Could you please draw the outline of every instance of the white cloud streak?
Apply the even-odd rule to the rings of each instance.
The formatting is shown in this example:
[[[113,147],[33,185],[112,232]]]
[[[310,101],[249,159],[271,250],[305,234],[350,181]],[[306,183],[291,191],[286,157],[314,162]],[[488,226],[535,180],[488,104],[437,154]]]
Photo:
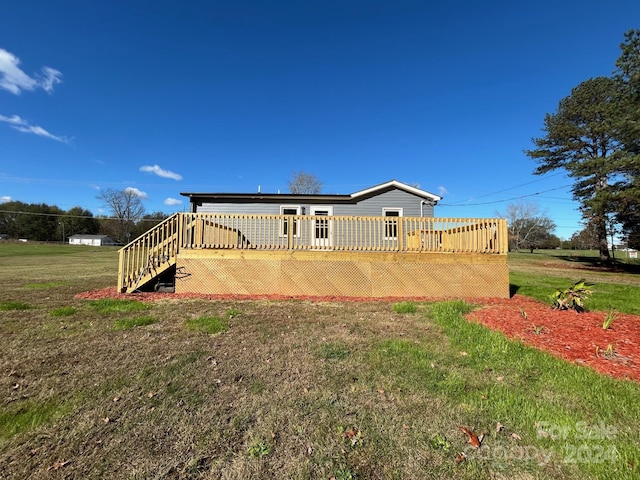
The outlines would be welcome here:
[[[20,95],[22,91],[33,91],[37,89],[41,89],[49,93],[53,91],[55,85],[61,82],[62,73],[59,71],[50,67],[42,67],[41,72],[31,76],[26,73],[19,67],[20,63],[20,59],[11,53],[3,49],[0,49],[0,88],[8,91],[16,95]]]
[[[0,196],[0,204],[7,203],[12,201],[12,197],[8,196]]]
[[[128,192],[142,199],[148,199],[148,196],[146,192],[141,191],[138,189],[134,187],[128,187],[123,191]]]
[[[443,186],[439,186],[438,189],[438,195],[442,197],[449,193],[447,189]]]
[[[166,178],[172,179],[177,181],[182,180],[183,177],[179,174],[166,170],[162,169],[159,165],[154,165],[152,166],[142,166],[139,170],[143,172],[150,173],[154,174],[161,177]]]
[[[182,202],[181,200],[169,197],[170,198],[168,198],[164,200],[164,204],[168,206],[174,206],[182,204]]]
[[[25,133],[30,133],[57,141],[67,144],[70,142],[66,137],[54,135],[38,125],[32,125],[27,121],[16,115],[9,117],[0,114],[0,122],[8,123],[13,128],[18,131]]]

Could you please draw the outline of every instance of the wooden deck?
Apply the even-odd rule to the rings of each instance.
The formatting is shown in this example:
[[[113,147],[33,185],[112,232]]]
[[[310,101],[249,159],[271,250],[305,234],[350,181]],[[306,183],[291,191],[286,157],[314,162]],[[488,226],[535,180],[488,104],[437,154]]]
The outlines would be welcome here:
[[[500,219],[457,219],[401,217],[364,217],[196,214],[180,212],[121,249],[118,282],[119,291],[132,292],[155,280],[174,267],[180,272],[175,281],[175,291],[214,294],[278,294],[287,295],[392,297],[441,296],[509,297],[506,220]]]

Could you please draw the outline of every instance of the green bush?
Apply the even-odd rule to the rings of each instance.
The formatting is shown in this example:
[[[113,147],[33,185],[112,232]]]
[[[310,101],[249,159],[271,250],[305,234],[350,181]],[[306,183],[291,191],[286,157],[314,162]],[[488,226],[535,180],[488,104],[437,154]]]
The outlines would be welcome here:
[[[581,279],[572,286],[564,290],[557,290],[550,297],[552,300],[554,309],[565,310],[572,309],[578,312],[584,312],[584,300],[590,296],[592,292],[586,287],[592,285],[586,283],[584,279]]]

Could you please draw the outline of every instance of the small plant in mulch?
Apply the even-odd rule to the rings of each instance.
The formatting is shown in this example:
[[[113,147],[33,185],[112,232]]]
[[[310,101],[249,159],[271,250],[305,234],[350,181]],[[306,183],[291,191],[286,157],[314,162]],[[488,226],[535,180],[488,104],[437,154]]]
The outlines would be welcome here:
[[[540,326],[532,325],[531,330],[535,335],[539,335],[543,333],[545,329],[545,327],[544,326]]]
[[[587,284],[583,278],[565,290],[556,290],[550,297],[552,300],[554,309],[563,310],[574,310],[577,312],[584,312],[584,300],[592,294],[591,290],[586,288],[592,284]]]
[[[605,316],[604,321],[603,319],[602,327],[604,330],[608,330],[611,326],[614,321],[618,316],[618,312],[612,309],[610,309]]]
[[[613,344],[609,343],[605,348],[602,348],[596,345],[595,352],[596,357],[602,357],[608,359],[612,359],[615,357],[616,353]]]

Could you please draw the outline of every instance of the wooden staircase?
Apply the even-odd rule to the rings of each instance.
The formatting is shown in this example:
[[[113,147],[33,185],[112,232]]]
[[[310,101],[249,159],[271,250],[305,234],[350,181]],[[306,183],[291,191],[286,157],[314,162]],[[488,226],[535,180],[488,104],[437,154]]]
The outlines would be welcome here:
[[[122,248],[119,252],[118,290],[122,293],[131,293],[142,288],[151,282],[157,279],[165,272],[176,265],[176,260],[180,245],[180,227],[183,219],[180,214],[176,213],[151,229]]]

